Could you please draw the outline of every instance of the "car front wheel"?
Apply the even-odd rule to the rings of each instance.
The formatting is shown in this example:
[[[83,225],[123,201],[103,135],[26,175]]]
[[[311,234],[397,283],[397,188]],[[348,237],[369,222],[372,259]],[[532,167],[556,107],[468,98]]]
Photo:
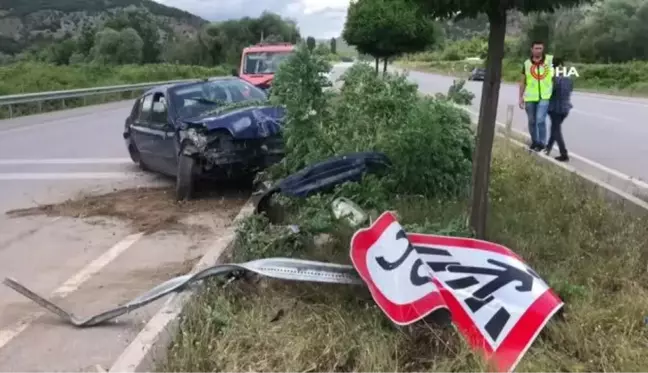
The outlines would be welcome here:
[[[196,160],[188,155],[181,154],[178,161],[176,184],[176,198],[178,201],[183,200],[189,200],[193,197],[195,178]]]

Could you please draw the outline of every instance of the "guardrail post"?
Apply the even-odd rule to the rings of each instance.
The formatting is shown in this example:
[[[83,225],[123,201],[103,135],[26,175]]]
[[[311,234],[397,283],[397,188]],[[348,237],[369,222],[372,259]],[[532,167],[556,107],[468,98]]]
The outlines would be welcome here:
[[[13,116],[12,106],[10,103],[8,106],[9,118],[12,118]]]
[[[63,109],[64,108],[66,108],[65,101],[65,99],[61,99]]]
[[[507,105],[506,129],[506,131],[505,135],[507,139],[508,140],[510,140],[512,135],[512,124],[514,112],[514,105]],[[507,142],[507,146],[509,145],[510,141],[508,141]]]
[[[38,101],[37,104],[38,108],[38,112],[41,113],[42,113],[43,110],[42,105],[42,101]]]

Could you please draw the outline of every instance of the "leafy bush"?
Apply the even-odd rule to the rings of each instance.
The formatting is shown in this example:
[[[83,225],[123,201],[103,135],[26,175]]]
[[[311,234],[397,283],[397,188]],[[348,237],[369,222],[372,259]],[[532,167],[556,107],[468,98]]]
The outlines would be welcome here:
[[[322,92],[317,75],[322,63],[305,50],[300,50],[282,66],[275,79],[274,96],[276,101],[286,106],[288,113],[285,132],[285,138],[288,148],[283,166],[284,172],[293,172],[310,163],[332,156],[349,152],[366,151],[382,151],[390,157],[395,166],[380,184],[390,193],[411,195],[418,194],[429,196],[448,196],[460,194],[466,190],[470,180],[473,143],[469,117],[466,113],[445,102],[418,96],[416,85],[408,82],[405,75],[393,74],[377,75],[369,65],[357,64],[348,69],[341,79],[345,83],[338,94]]]
[[[460,80],[455,80],[449,88],[447,96],[449,100],[461,105],[470,105],[475,96],[473,93],[464,88],[466,80],[462,79]]]

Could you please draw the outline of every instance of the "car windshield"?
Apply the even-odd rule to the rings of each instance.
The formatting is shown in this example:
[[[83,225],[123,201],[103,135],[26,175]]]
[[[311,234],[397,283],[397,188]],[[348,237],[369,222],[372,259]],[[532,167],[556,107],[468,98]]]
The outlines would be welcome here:
[[[280,52],[250,52],[245,55],[243,73],[246,74],[274,74],[278,69],[279,65],[287,59],[292,53],[291,51],[282,51]]]
[[[171,97],[179,117],[188,117],[199,116],[204,113],[211,111],[221,106],[248,101],[263,101],[267,99],[266,94],[261,90],[248,83],[238,79],[229,79],[225,80],[220,80],[200,82],[192,84],[180,86],[170,90]]]

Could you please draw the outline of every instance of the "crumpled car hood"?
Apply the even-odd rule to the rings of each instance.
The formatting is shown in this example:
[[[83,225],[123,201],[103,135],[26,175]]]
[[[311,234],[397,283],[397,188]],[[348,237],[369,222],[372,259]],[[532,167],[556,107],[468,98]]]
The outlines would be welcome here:
[[[240,108],[217,114],[186,119],[182,120],[187,123],[196,124],[201,124],[207,131],[220,130],[226,130],[231,134],[233,138],[242,140],[264,138],[274,136],[280,133],[283,125],[283,119],[285,115],[285,108],[277,106],[255,106],[251,107]]]

